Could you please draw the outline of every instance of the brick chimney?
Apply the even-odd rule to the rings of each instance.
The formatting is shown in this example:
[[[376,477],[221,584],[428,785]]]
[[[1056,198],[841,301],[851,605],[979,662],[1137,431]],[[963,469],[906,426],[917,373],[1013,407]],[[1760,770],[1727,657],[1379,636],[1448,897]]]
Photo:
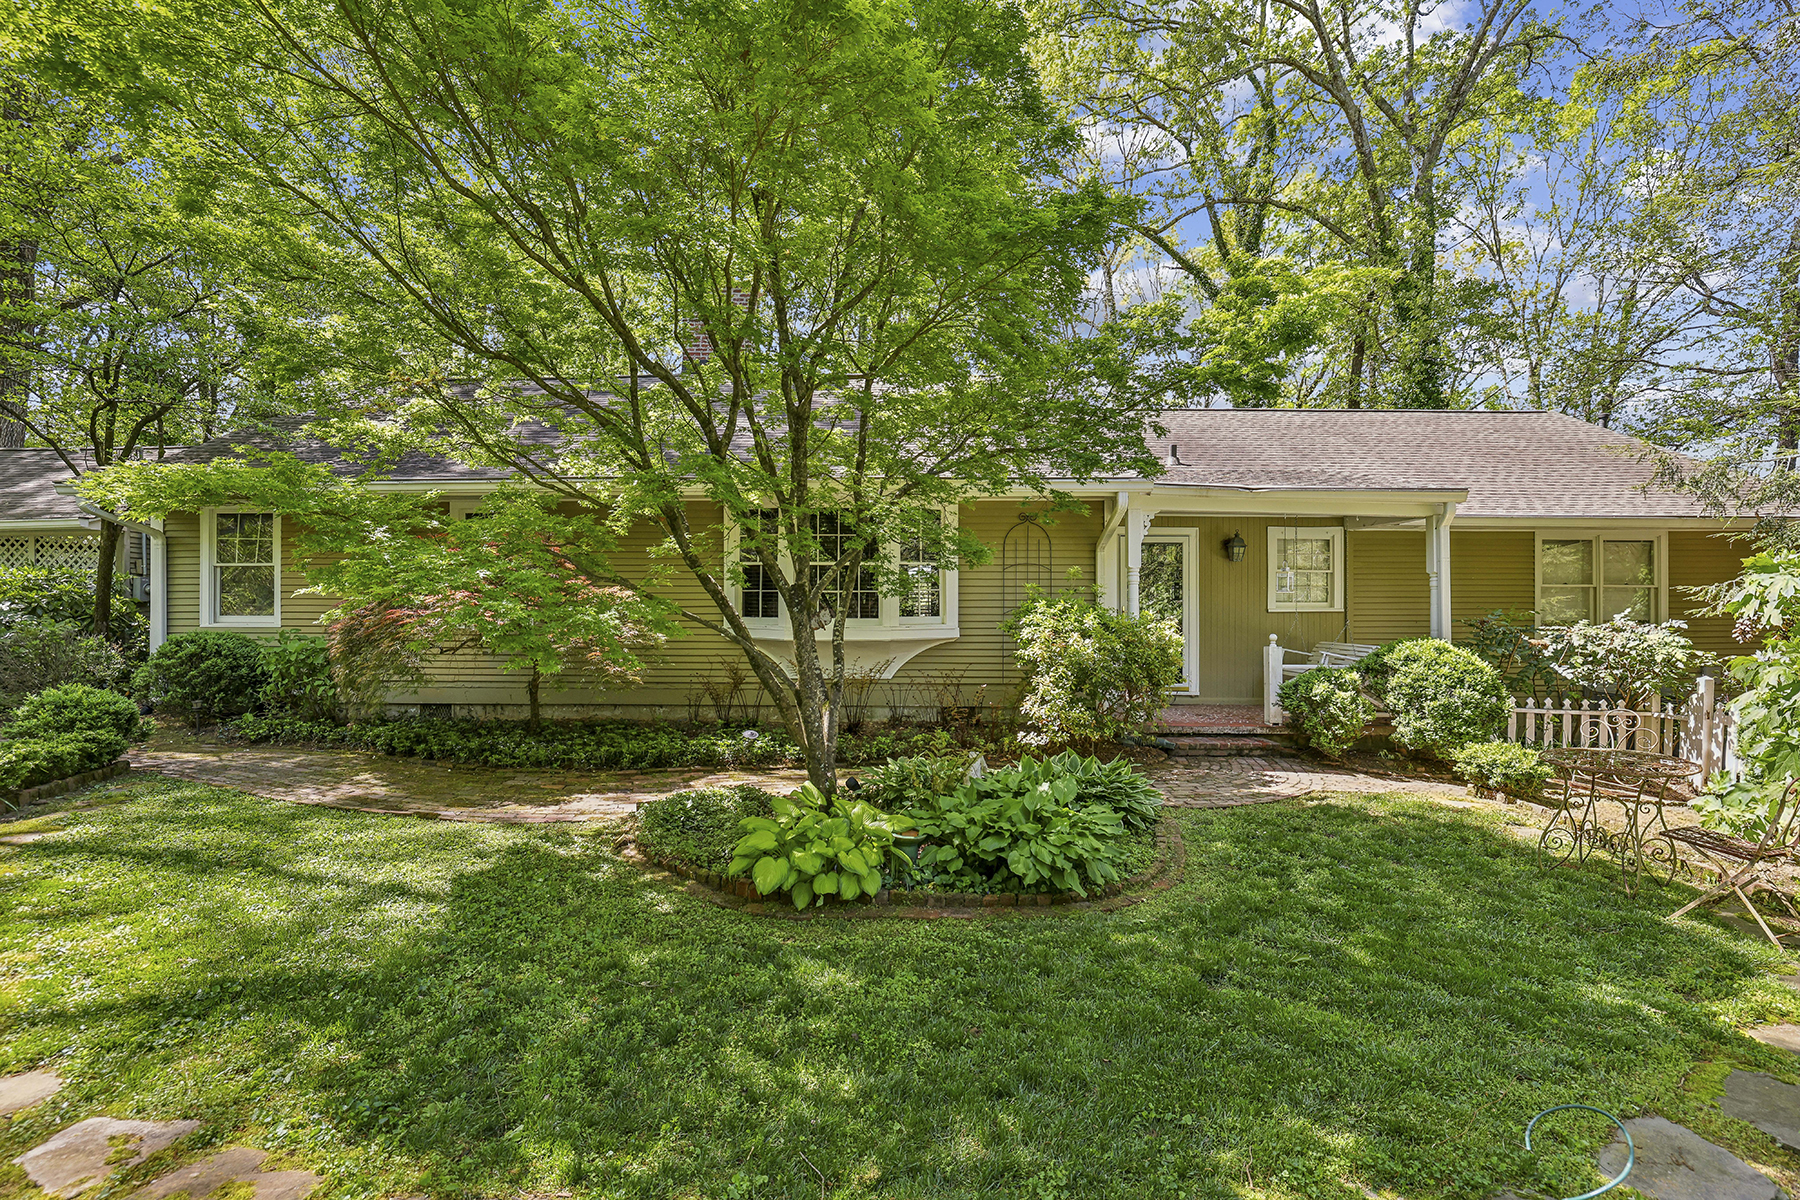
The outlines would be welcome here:
[[[684,360],[691,365],[697,366],[710,361],[716,349],[702,318],[690,317],[685,322],[687,335],[683,344]],[[749,308],[751,297],[749,289],[733,287],[731,294],[732,303],[745,310]]]

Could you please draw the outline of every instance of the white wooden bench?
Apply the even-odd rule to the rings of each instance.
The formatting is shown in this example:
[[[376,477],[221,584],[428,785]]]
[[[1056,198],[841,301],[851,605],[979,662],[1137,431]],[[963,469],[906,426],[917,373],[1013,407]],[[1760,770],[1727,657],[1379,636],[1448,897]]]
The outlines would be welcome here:
[[[1278,635],[1271,634],[1265,652],[1265,691],[1264,716],[1265,724],[1276,725],[1284,723],[1284,714],[1279,704],[1279,689],[1282,683],[1308,671],[1321,668],[1339,668],[1351,666],[1378,649],[1375,645],[1327,641],[1317,642],[1309,653],[1279,646]],[[1290,663],[1285,660],[1289,654],[1306,654],[1304,661]]]

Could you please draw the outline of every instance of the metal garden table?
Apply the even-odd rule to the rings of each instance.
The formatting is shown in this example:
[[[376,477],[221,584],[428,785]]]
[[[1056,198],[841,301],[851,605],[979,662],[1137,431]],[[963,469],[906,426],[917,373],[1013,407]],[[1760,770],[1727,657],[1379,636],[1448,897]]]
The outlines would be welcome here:
[[[1686,804],[1697,765],[1687,760],[1651,752],[1616,749],[1562,748],[1545,751],[1544,760],[1555,773],[1549,801],[1556,809],[1539,840],[1539,857],[1560,865],[1570,861],[1582,862],[1598,851],[1618,860],[1627,892],[1635,895],[1646,872],[1667,883],[1678,865],[1668,834],[1665,806]],[[1622,818],[1622,829],[1605,820],[1616,810]]]

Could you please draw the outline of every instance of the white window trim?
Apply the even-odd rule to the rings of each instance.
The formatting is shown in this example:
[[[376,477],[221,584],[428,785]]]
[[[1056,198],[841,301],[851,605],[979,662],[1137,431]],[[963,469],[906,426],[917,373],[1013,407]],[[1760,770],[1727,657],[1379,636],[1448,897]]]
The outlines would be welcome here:
[[[1587,540],[1594,543],[1595,596],[1603,594],[1603,541],[1649,541],[1654,543],[1655,579],[1653,586],[1653,611],[1650,624],[1669,621],[1667,531],[1648,529],[1607,529],[1575,528],[1571,529],[1540,529],[1534,532],[1534,615],[1541,619],[1544,583],[1542,578],[1543,546],[1546,541],[1574,541]],[[1602,618],[1597,615],[1593,619],[1597,624],[1612,620],[1610,616]]]
[[[1175,690],[1177,694],[1194,695],[1199,694],[1199,640],[1196,634],[1199,616],[1199,603],[1197,581],[1199,542],[1199,530],[1194,528],[1152,528],[1143,536],[1142,545],[1176,543],[1184,545],[1182,591],[1184,642],[1184,681]]]
[[[1267,531],[1267,556],[1266,579],[1267,610],[1272,613],[1320,611],[1344,612],[1346,579],[1345,532],[1343,526],[1305,526],[1271,525]],[[1277,591],[1278,543],[1282,539],[1324,538],[1330,540],[1333,566],[1332,575],[1332,596],[1329,603],[1300,603],[1281,600]]]
[[[845,621],[846,638],[877,639],[905,630],[905,636],[958,636],[959,570],[939,564],[940,615],[935,617],[901,617],[899,596],[881,596],[879,618],[850,618]],[[755,636],[790,641],[791,629],[785,601],[778,601],[779,611],[776,617],[744,618],[744,624]],[[728,583],[734,603],[741,604],[742,585],[729,579],[740,564],[740,525],[728,517],[725,532],[726,559],[732,570],[728,572]],[[958,512],[953,508],[944,508],[941,512],[945,530],[958,529]],[[899,547],[897,542],[886,550],[887,567],[898,569]],[[792,578],[793,565],[790,557],[783,553],[780,568]],[[832,627],[828,626],[817,635],[829,638]]]
[[[268,511],[245,506],[231,506],[200,510],[202,553],[201,555],[199,627],[214,629],[279,628],[281,623],[282,581],[282,517],[275,515],[273,521],[274,553],[274,613],[269,616],[219,616],[217,608],[215,551],[218,514]]]
[[[486,507],[488,498],[484,495],[455,495],[447,498],[447,514],[450,521],[455,522],[486,515]]]

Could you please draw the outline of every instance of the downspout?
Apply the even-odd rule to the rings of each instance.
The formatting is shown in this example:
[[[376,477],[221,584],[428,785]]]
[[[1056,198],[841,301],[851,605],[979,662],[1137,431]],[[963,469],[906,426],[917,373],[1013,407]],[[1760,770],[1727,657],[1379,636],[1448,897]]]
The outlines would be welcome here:
[[[153,652],[167,638],[167,563],[166,538],[160,522],[152,524],[132,520],[105,509],[86,499],[76,498],[77,508],[89,516],[147,536],[150,540],[150,558],[148,566],[150,585],[150,603],[148,647]]]

